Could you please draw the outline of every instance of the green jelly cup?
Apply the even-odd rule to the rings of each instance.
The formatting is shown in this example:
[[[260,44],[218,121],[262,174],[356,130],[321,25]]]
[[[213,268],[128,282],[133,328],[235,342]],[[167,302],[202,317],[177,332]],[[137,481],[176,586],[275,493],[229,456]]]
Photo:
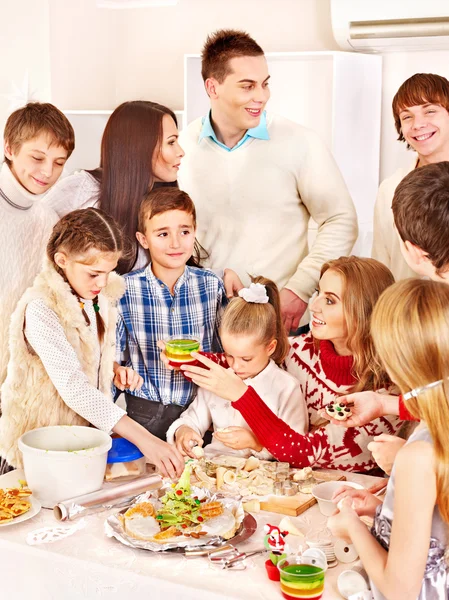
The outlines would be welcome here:
[[[165,340],[165,354],[169,360],[169,364],[176,369],[178,369],[184,364],[189,364],[191,365],[197,363],[196,359],[191,356],[191,352],[198,352],[200,348],[200,342],[197,338],[182,336],[177,336]]]
[[[327,566],[323,568],[317,565],[307,564],[307,560],[300,556],[291,556],[279,562],[278,567],[280,574],[280,581],[282,596],[288,600],[304,599],[309,600],[318,600],[323,596],[325,573]]]

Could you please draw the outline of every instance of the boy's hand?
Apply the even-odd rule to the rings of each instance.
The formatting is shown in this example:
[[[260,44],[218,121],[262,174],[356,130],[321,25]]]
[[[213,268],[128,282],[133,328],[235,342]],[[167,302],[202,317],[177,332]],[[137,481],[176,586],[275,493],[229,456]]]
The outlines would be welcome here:
[[[128,388],[131,392],[141,388],[143,384],[143,378],[131,368],[122,366],[118,366],[115,370],[115,376],[113,382],[114,384],[119,390],[123,391]]]
[[[169,364],[169,360],[165,352],[165,342],[161,340],[157,341],[157,346],[160,350],[161,348],[160,358],[164,364],[165,368],[169,370],[174,370],[174,368]]]
[[[242,427],[232,426],[234,427],[227,427],[225,431],[215,431],[213,435],[216,439],[228,447],[237,450],[249,448],[259,452],[263,449],[263,447],[258,440],[252,431]]]
[[[192,451],[193,446],[197,445],[201,447],[203,444],[203,440],[199,434],[191,428],[185,425],[183,425],[177,429],[175,433],[175,441],[177,450],[184,456],[187,455],[192,458],[196,458]]]
[[[230,269],[225,268],[223,276],[223,282],[227,298],[231,298],[238,295],[238,293],[244,286],[242,282],[236,272]]]

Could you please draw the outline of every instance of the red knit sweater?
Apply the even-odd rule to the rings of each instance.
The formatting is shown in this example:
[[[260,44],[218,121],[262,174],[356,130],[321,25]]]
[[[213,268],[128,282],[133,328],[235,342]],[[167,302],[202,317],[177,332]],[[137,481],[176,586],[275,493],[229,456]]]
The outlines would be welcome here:
[[[373,437],[382,433],[395,434],[401,423],[397,417],[382,417],[362,427],[346,429],[329,423],[313,432],[302,435],[293,430],[270,410],[250,386],[246,393],[237,401],[231,404],[240,412],[259,440],[278,460],[287,462],[296,467],[311,466],[361,472],[367,472],[377,466],[366,447]],[[337,355],[332,344],[327,341],[321,341],[318,350],[310,333],[295,338],[286,361],[287,370],[297,378],[305,396],[311,429],[320,419],[318,413],[324,406],[348,390],[354,381],[351,371],[353,361],[351,356],[342,357]]]

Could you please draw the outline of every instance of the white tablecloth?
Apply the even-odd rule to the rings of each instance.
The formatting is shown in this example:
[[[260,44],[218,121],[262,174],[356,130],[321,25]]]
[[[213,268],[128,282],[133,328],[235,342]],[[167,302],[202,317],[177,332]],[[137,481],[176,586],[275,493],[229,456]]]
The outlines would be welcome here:
[[[104,521],[108,512],[85,517],[85,527],[66,539],[47,544],[31,546],[26,543],[27,535],[36,529],[68,524],[57,523],[51,510],[42,509],[40,513],[28,521],[0,528],[0,595],[1,599],[44,600],[132,600],[173,600],[197,600],[204,598],[211,600],[239,599],[250,600],[278,600],[282,597],[278,583],[269,581],[264,568],[265,554],[247,560],[246,571],[220,571],[211,568],[205,557],[187,558],[181,554],[163,555],[126,547],[114,539],[108,539],[104,533]],[[300,516],[290,518],[309,538],[328,538],[330,534],[326,527],[326,518],[319,511],[316,504]],[[250,539],[239,545],[239,549],[246,551],[263,547],[263,524],[278,524],[283,515],[263,512],[254,515],[258,523],[258,529]],[[336,584],[338,574],[353,565],[341,564],[327,572],[323,600],[340,599]],[[348,479],[359,482],[369,488],[378,478],[347,474]],[[292,551],[296,551],[300,542],[298,537],[288,535],[287,541]]]

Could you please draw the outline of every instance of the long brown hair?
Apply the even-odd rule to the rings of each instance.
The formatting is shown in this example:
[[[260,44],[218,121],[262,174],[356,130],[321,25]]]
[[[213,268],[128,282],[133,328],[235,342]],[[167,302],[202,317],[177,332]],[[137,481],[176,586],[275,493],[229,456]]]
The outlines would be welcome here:
[[[374,259],[349,256],[329,261],[322,266],[320,279],[328,269],[337,272],[342,277],[344,291],[342,297],[343,310],[347,329],[347,347],[353,357],[353,363],[352,372],[357,382],[351,391],[373,390],[380,389],[389,384],[389,377],[381,365],[376,353],[370,331],[370,324],[372,312],[377,301],[383,291],[394,283],[394,278],[391,272],[385,265]]]
[[[121,255],[123,248],[123,240],[121,231],[115,220],[102,210],[91,208],[72,211],[64,216],[54,227],[46,249],[47,256],[56,270],[70,285],[63,271],[55,262],[55,254],[63,251],[66,255],[80,257],[77,261],[86,264],[94,264],[101,254],[115,253]],[[99,342],[103,340],[105,326],[99,311],[95,310]],[[83,306],[82,311],[87,324],[90,325],[90,320]],[[86,256],[91,250],[97,251],[95,255]],[[79,303],[81,299],[72,288],[73,293],[77,296]]]
[[[117,268],[117,272],[123,274],[129,272],[136,262],[138,249],[135,233],[137,229],[139,208],[142,200],[155,184],[152,169],[152,161],[156,150],[160,147],[163,133],[163,118],[167,113],[178,126],[176,116],[169,108],[150,101],[130,101],[122,104],[116,108],[108,120],[102,139],[100,168],[89,173],[100,182],[99,205],[101,209],[111,215],[123,228],[126,251]]]
[[[441,514],[446,523],[449,523],[449,446],[447,442],[447,424],[449,420],[449,365],[447,359],[449,355],[449,285],[429,280],[409,279],[398,282],[383,293],[374,309],[371,327],[373,339],[380,358],[390,374],[392,379],[404,394],[414,389],[436,381],[443,380],[443,384],[423,391],[415,398],[407,399],[407,407],[411,414],[427,424],[432,438],[436,460],[437,502]]]
[[[194,203],[188,194],[178,188],[168,187],[154,189],[145,197],[141,204],[138,217],[138,226],[136,230],[145,235],[145,221],[159,214],[174,210],[179,210],[191,215],[194,227],[196,230],[196,211]],[[201,261],[207,259],[209,255],[195,238],[193,255],[189,259],[186,264],[192,266],[201,268]]]
[[[246,301],[241,297],[232,299],[224,312],[220,329],[234,335],[255,335],[261,344],[267,345],[273,340],[277,340],[277,345],[271,357],[277,365],[281,365],[289,350],[289,344],[287,335],[282,319],[279,290],[274,282],[262,276],[251,278],[252,282],[264,285],[269,299],[269,303],[261,304]]]

